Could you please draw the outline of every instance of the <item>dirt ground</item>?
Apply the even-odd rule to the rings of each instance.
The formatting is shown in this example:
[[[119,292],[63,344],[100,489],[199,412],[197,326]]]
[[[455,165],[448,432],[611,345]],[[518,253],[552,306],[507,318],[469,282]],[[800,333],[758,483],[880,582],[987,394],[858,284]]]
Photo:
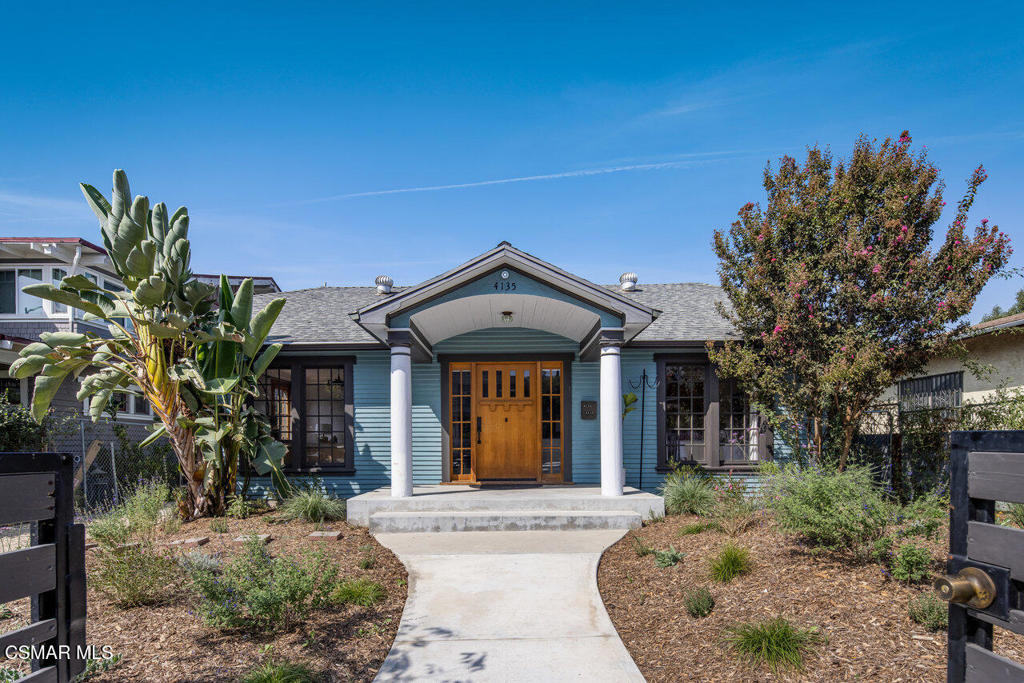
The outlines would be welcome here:
[[[211,532],[208,518],[185,524],[177,534],[160,534],[159,542],[207,535],[211,541],[198,550],[228,557],[242,550],[232,539],[249,533],[270,534],[269,551],[276,556],[297,556],[304,550],[322,549],[337,565],[343,578],[367,578],[383,585],[387,598],[372,607],[346,605],[313,611],[302,625],[290,631],[271,634],[220,631],[205,626],[191,610],[192,600],[182,585],[166,605],[120,610],[95,590],[88,589],[87,642],[98,647],[108,646],[123,659],[115,668],[89,679],[93,681],[234,681],[268,659],[302,662],[321,674],[325,681],[372,681],[394,640],[407,592],[407,575],[403,566],[391,552],[378,544],[364,528],[351,527],[342,522],[326,524],[325,528],[343,531],[341,540],[319,541],[307,538],[317,527],[305,522],[271,523],[272,513],[243,520],[227,519],[228,533]],[[8,605],[16,616],[0,622],[0,631],[12,630],[28,623],[28,600]],[[376,559],[373,568],[359,569],[358,561],[369,553]],[[86,551],[87,571],[94,562],[94,551]]]
[[[691,516],[672,516],[634,532],[647,543],[660,551],[671,545],[687,556],[673,568],[657,568],[653,556],[637,556],[631,532],[604,553],[599,570],[599,586],[607,609],[621,637],[643,674],[650,681],[752,681],[775,680],[812,681],[862,680],[897,681],[945,681],[946,670],[946,631],[931,632],[908,618],[908,601],[917,593],[928,590],[928,585],[908,586],[889,578],[877,564],[859,564],[832,556],[813,554],[777,531],[768,516],[734,539],[714,530],[691,536],[677,536],[678,529],[698,519]],[[723,642],[725,627],[743,622],[767,619],[782,615],[801,627],[817,627],[827,640],[806,658],[804,670],[778,676],[740,661]],[[729,539],[751,551],[755,569],[725,585],[712,582],[707,575],[707,562]],[[712,614],[699,620],[688,616],[681,599],[685,589],[708,585],[716,602]],[[995,652],[1024,661],[1024,636],[995,628]],[[924,543],[932,549],[935,573],[941,572],[948,542],[944,528],[935,541]]]

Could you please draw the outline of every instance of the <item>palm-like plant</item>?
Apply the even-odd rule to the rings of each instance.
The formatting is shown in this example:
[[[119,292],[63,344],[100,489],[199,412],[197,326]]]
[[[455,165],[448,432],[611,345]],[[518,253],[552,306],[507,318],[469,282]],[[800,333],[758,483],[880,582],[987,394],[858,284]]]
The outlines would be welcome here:
[[[66,276],[59,285],[38,284],[25,287],[24,292],[82,310],[86,320],[105,321],[109,336],[68,332],[42,333],[40,342],[27,345],[9,371],[18,379],[36,375],[31,412],[38,421],[44,417],[57,390],[69,375],[81,380],[77,399],[91,398],[89,412],[94,421],[101,416],[115,391],[139,391],[149,402],[161,425],[153,437],[166,433],[187,481],[192,515],[197,516],[211,511],[206,487],[212,481],[209,455],[196,449],[196,433],[205,427],[204,414],[209,397],[229,394],[238,384],[239,378],[219,374],[207,381],[195,360],[209,343],[231,342],[250,350],[250,357],[262,346],[285,301],[279,298],[250,319],[242,332],[212,313],[214,287],[195,280],[190,269],[189,216],[184,206],[169,216],[165,205],[159,202],[150,210],[149,199],[141,195],[132,200],[126,173],[115,170],[110,202],[92,185],[80,185],[87,201],[99,219],[104,243],[114,269],[127,289],[123,291],[108,290],[82,275]],[[271,360],[280,348],[270,347],[264,352]],[[269,360],[251,365],[265,368]]]

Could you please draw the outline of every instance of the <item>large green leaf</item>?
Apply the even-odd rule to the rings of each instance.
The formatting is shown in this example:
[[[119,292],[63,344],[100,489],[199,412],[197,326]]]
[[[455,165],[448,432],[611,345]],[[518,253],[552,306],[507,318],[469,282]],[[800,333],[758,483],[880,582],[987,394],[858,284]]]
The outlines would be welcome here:
[[[26,357],[36,355],[46,355],[52,353],[53,349],[49,345],[42,342],[34,342],[25,346],[18,354],[22,357]]]
[[[80,274],[66,276],[61,282],[61,287],[70,287],[77,290],[84,291],[96,290],[100,289],[98,284],[85,276]]]
[[[99,220],[101,224],[105,223],[112,207],[101,192],[91,185],[84,183],[80,183],[80,187],[87,202],[94,212]]]
[[[153,431],[152,433],[140,442],[137,444],[141,449],[152,444],[162,436],[166,435],[166,425],[160,423]]]
[[[283,347],[284,346],[278,342],[267,347],[254,362],[252,368],[252,373],[255,378],[260,378]]]
[[[66,372],[53,375],[43,374],[36,377],[31,405],[31,413],[33,417],[37,422],[41,422],[45,417],[52,401],[67,375]],[[52,366],[45,366],[48,368]]]
[[[84,334],[68,332],[42,332],[39,337],[44,343],[53,348],[60,346],[68,346],[77,347],[88,341],[88,337]]]
[[[207,379],[205,392],[217,395],[221,395],[229,393],[239,382],[241,378],[237,377],[223,377]]]
[[[264,476],[270,472],[281,468],[287,453],[287,448],[283,443],[271,438],[267,438],[260,441],[255,455],[250,462],[253,468],[259,476]]]
[[[245,330],[249,328],[250,322],[252,315],[253,293],[253,282],[251,278],[246,278],[241,284],[234,296],[230,311],[231,317],[237,329]]]
[[[134,295],[137,302],[144,306],[151,307],[155,307],[163,303],[166,292],[167,284],[161,274],[157,274],[140,281],[134,291]]]
[[[47,357],[40,355],[31,355],[33,356],[20,357],[11,364],[8,371],[9,375],[17,379],[24,379],[38,373],[48,361]]]
[[[155,242],[145,239],[131,249],[126,259],[126,267],[131,274],[138,278],[146,278],[152,275],[156,250]]]
[[[253,316],[250,330],[245,340],[243,351],[246,356],[252,357],[265,341],[285,304],[285,298],[278,298],[273,300],[263,309]]]
[[[97,305],[90,303],[72,292],[55,286],[50,284],[42,283],[23,287],[22,291],[29,295],[67,305],[93,314],[102,315],[103,311]]]
[[[113,394],[112,390],[108,389],[101,389],[93,394],[90,400],[89,407],[89,413],[92,420],[97,421],[103,414]]]

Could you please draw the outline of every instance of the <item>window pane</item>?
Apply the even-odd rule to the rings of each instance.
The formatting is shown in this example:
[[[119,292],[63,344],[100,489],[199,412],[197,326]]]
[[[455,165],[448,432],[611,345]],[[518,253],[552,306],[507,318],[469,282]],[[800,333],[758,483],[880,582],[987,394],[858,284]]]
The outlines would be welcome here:
[[[502,371],[496,369],[495,374],[495,398],[502,398],[503,394],[502,379]]]
[[[52,268],[52,283],[54,286],[58,286],[63,278],[67,276],[67,272],[60,268]],[[54,313],[66,313],[68,309],[65,304],[55,302],[51,302],[51,306]]]
[[[530,370],[523,370],[523,398],[530,398]]]
[[[17,286],[19,303],[18,310],[18,315],[35,316],[40,316],[44,315],[43,304],[43,300],[37,297],[26,294],[20,290],[25,286],[42,283],[42,269],[19,269]]]
[[[484,370],[486,371],[482,371],[482,388],[481,393],[483,398],[489,398],[489,382],[488,371]]]
[[[517,374],[515,370],[509,370],[509,389],[508,398],[516,398],[516,378]]]
[[[13,270],[0,271],[0,313],[5,314],[13,314],[17,313],[16,296],[17,291],[15,273]]]

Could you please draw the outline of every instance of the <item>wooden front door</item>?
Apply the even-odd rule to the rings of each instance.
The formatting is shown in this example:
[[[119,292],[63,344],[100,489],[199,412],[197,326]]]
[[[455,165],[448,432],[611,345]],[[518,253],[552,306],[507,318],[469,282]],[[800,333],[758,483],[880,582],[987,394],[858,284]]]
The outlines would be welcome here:
[[[451,363],[449,375],[451,480],[471,482],[484,481],[532,481],[559,482],[563,481],[562,405],[562,362],[497,362]]]

